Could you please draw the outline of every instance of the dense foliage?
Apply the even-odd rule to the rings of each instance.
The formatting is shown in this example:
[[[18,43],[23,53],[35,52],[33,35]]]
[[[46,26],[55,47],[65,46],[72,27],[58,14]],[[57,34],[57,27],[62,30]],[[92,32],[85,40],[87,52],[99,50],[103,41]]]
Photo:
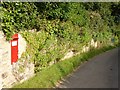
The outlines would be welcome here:
[[[59,61],[67,51],[71,50],[78,51],[78,53],[81,49],[81,46],[86,45],[92,38],[96,41],[100,41],[101,45],[106,45],[112,42],[117,43],[120,37],[120,4],[119,2],[113,3],[95,3],[93,2],[89,3],[85,3],[61,2],[9,2],[3,2],[1,8],[0,6],[1,12],[1,20],[2,20],[1,24],[2,30],[6,36],[8,41],[10,38],[14,33],[21,33],[27,41],[28,43],[28,48],[26,52],[23,56],[24,57],[28,55],[32,58],[29,59],[33,61],[38,68],[35,70],[37,71],[41,69],[41,67],[45,67],[52,61]],[[32,32],[28,30],[32,30],[34,32]]]

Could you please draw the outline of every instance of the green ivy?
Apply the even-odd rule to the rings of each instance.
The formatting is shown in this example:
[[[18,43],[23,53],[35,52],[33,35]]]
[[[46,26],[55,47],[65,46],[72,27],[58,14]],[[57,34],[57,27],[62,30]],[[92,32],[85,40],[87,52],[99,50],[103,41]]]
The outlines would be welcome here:
[[[7,40],[10,40],[12,35],[16,33],[21,33],[26,40],[27,42],[27,49],[23,57],[25,60],[28,54],[30,57],[30,61],[34,62],[35,66],[35,71],[37,72],[44,68],[48,67],[51,62],[56,62],[60,60],[69,50],[73,50],[77,52],[81,50],[83,45],[88,45],[88,43],[92,38],[96,41],[100,41],[101,45],[105,46],[106,45],[111,44],[113,39],[116,44],[119,42],[120,34],[119,23],[115,24],[115,17],[118,17],[118,13],[114,11],[117,11],[119,10],[118,5],[119,7],[119,2],[118,4],[106,3],[77,3],[69,2],[71,3],[63,2],[65,3],[59,2],[2,2],[2,7],[0,7],[1,14],[1,18],[2,22],[1,23],[0,21],[2,30],[6,36]],[[113,12],[117,13],[116,14],[116,15],[111,16]],[[119,22],[119,19],[116,21]],[[113,10],[116,9],[118,10]]]

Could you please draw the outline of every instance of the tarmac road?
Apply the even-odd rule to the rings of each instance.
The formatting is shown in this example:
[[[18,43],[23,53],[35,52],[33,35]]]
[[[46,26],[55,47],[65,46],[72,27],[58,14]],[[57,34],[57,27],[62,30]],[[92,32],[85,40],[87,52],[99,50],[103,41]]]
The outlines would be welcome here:
[[[56,88],[118,88],[118,48],[115,48],[115,49],[108,51],[92,58],[87,62],[79,66],[77,70],[76,70],[71,74],[65,78],[63,82]],[[120,55],[120,52],[119,53]]]

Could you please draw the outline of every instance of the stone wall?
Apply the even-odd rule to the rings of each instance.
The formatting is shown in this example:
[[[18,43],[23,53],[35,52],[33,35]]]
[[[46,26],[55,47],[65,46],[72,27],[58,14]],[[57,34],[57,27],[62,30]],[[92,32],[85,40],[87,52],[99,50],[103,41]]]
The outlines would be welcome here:
[[[26,51],[26,42],[24,38],[22,38],[22,37],[19,33],[18,35],[18,39],[19,37],[18,44],[18,58],[20,58],[22,54],[22,53]]]
[[[9,87],[15,83],[16,81],[14,75],[12,73],[11,56],[11,52],[10,43],[5,40],[3,32],[0,31],[0,88]]]
[[[81,52],[75,53],[74,54],[73,50],[70,51],[65,54],[65,56],[60,60],[63,60],[73,57],[74,55],[82,53],[87,52],[89,51],[91,47],[96,48],[98,47],[98,42],[97,41],[95,42],[92,38],[90,42],[88,42],[88,45],[84,45],[82,48]]]
[[[92,38],[90,42],[88,42],[88,45],[85,45],[82,47],[80,52],[74,52],[74,50],[72,49],[67,52],[66,53],[62,59],[60,61],[68,59],[72,57],[81,53],[87,52],[92,48],[99,48],[98,42],[93,40]],[[49,67],[50,66],[56,63],[56,61],[53,61],[49,63]]]
[[[34,64],[29,62],[30,61],[25,60],[19,61],[18,59],[18,62],[13,64],[12,66],[11,63],[11,45],[9,41],[8,43],[5,39],[3,32],[0,31],[0,89],[2,88],[11,87],[13,87],[11,86],[18,82],[20,82],[21,83],[26,80],[33,76],[34,76]],[[92,48],[91,47],[95,48],[99,47],[99,45],[97,41],[96,43],[93,39],[89,42],[88,43],[88,44],[83,46],[80,52],[74,52],[74,50],[69,50],[61,60],[64,60],[72,57],[77,54],[83,53],[88,51]],[[19,39],[18,40],[18,57],[20,58],[22,54],[22,53],[26,51],[26,45],[27,47],[25,39],[23,38],[22,37],[19,33],[18,35]],[[24,70],[23,72],[19,72],[19,70],[21,66],[25,69]],[[54,60],[53,62],[50,62],[50,67],[53,64],[55,64]],[[24,63],[27,61],[27,62],[25,65]]]
[[[90,42],[88,42],[88,45],[84,45],[81,52],[83,53],[84,52],[88,52],[89,51],[91,47],[96,48],[100,47],[98,46],[98,42],[93,40],[92,38]]]
[[[26,63],[28,64],[24,67],[24,71],[21,73],[19,72],[20,64],[20,63],[24,65],[23,63],[25,62],[19,62],[19,59],[18,62],[11,65],[11,46],[10,42],[6,41],[4,35],[2,31],[0,31],[0,89],[4,88],[8,88],[13,86],[14,84],[18,82],[22,82],[27,79],[33,76],[34,74],[34,64],[30,63]],[[25,52],[26,48],[26,42],[24,38],[22,38],[22,37],[19,33],[18,35],[19,39],[18,40],[18,57],[20,58],[23,52]]]

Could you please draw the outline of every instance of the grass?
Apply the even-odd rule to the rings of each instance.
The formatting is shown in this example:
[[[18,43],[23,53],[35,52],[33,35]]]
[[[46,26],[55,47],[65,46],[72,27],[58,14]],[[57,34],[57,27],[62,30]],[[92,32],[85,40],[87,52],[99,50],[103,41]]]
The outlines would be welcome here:
[[[46,69],[42,71],[37,73],[35,76],[30,79],[26,81],[21,84],[18,84],[13,87],[14,88],[51,88],[55,86],[57,82],[63,78],[67,75],[69,74],[76,68],[81,64],[81,62],[87,61],[89,58],[93,58],[92,57],[101,53],[109,50],[114,48],[116,47],[110,46],[106,47],[105,47],[98,49],[94,49],[86,53],[83,53],[79,55],[77,55],[69,59],[62,61],[58,62],[58,63],[51,66],[52,67],[46,68]]]

